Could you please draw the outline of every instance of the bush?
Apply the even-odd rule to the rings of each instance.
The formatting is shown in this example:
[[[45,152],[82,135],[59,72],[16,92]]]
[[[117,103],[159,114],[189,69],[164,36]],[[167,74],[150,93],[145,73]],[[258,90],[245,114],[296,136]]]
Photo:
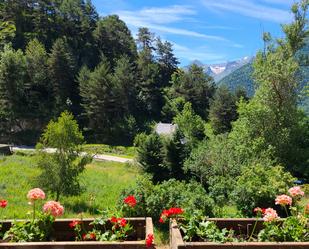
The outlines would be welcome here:
[[[244,214],[248,216],[252,216],[253,209],[256,207],[274,207],[275,199],[278,194],[286,193],[287,189],[293,185],[294,178],[292,177],[290,173],[284,171],[283,167],[279,166],[263,166],[259,164],[256,164],[249,167],[245,167],[241,175],[238,179],[233,193],[235,202],[239,210]]]
[[[146,216],[151,216],[157,221],[163,209],[167,209],[171,207],[182,207],[187,212],[192,212],[195,210],[201,210],[206,216],[213,216],[213,208],[214,202],[207,194],[203,187],[198,183],[193,181],[189,183],[172,179],[162,182],[161,184],[153,185],[149,177],[142,177],[137,180],[137,185],[133,188],[125,190],[121,196],[119,201],[122,202],[125,197],[129,195],[134,195],[136,198],[138,203],[134,209],[125,214],[127,215]]]

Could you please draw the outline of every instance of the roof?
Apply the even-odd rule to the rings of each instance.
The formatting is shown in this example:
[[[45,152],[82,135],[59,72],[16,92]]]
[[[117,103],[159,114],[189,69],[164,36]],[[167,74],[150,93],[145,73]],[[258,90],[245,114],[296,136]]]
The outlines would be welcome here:
[[[157,124],[155,128],[156,133],[158,133],[160,135],[170,135],[174,133],[176,129],[177,125],[176,125],[169,123],[161,123],[161,122]]]

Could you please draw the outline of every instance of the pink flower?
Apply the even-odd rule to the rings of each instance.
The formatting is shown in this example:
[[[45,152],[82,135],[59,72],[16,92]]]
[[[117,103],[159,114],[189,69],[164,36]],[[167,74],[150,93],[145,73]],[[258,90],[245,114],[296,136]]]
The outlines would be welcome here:
[[[46,213],[48,213],[55,217],[59,217],[59,216],[63,215],[64,211],[64,207],[58,202],[54,201],[49,201],[45,203],[43,207],[43,211]]]
[[[266,222],[270,222],[275,220],[279,218],[280,218],[277,213],[276,210],[275,210],[271,208],[267,208],[264,213],[263,220]]]
[[[294,186],[296,187],[293,187],[288,190],[289,194],[293,197],[304,196],[304,193],[299,186]]]
[[[146,245],[147,247],[151,247],[153,243],[154,239],[154,235],[152,234],[148,234],[146,240]]]
[[[31,202],[36,201],[34,200],[43,199],[41,200],[45,199],[45,194],[43,190],[39,188],[35,188],[33,189],[32,189],[28,192],[27,197]]]
[[[275,202],[276,205],[280,205],[284,206],[287,205],[291,205],[292,203],[292,198],[290,196],[286,195],[280,195],[276,197]]]

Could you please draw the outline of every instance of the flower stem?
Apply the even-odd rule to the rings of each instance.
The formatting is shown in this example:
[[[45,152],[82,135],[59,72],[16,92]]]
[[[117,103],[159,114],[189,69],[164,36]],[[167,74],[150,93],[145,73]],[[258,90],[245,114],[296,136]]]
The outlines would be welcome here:
[[[249,241],[251,241],[251,240],[256,228],[258,220],[258,217],[256,220],[253,228],[251,234],[249,238]]]
[[[35,220],[35,210],[36,212],[35,205],[35,201],[33,201],[33,223]]]
[[[289,217],[288,211],[286,207],[286,205],[284,205],[284,208],[288,218],[288,215]]]

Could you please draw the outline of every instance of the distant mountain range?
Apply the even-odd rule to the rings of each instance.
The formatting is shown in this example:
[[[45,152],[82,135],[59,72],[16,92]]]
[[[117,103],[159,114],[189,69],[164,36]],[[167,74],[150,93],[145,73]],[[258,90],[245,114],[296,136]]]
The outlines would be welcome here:
[[[234,92],[238,88],[242,88],[246,90],[248,95],[251,96],[254,94],[255,89],[254,85],[254,81],[252,77],[253,67],[253,63],[254,57],[244,57],[243,59],[217,64],[212,64],[210,65],[204,64],[197,60],[194,61],[190,64],[194,63],[204,68],[204,72],[213,77],[217,85],[225,85]],[[303,80],[300,86],[299,93],[301,97],[301,101],[300,105],[306,112],[309,116],[309,96],[304,96],[303,91],[304,86],[309,85],[309,66],[301,66],[299,73],[300,76]],[[306,44],[298,53],[298,55],[309,55],[309,39],[307,39]],[[189,67],[188,65],[185,69]]]
[[[194,60],[189,66],[185,67],[186,70],[190,65],[195,64],[201,67],[203,67],[205,73],[213,77],[216,82],[220,81],[222,79],[236,70],[249,63],[252,62],[252,61],[254,57],[248,57],[248,56],[241,59],[233,61],[229,61],[221,63],[215,64],[204,64],[198,60]]]

